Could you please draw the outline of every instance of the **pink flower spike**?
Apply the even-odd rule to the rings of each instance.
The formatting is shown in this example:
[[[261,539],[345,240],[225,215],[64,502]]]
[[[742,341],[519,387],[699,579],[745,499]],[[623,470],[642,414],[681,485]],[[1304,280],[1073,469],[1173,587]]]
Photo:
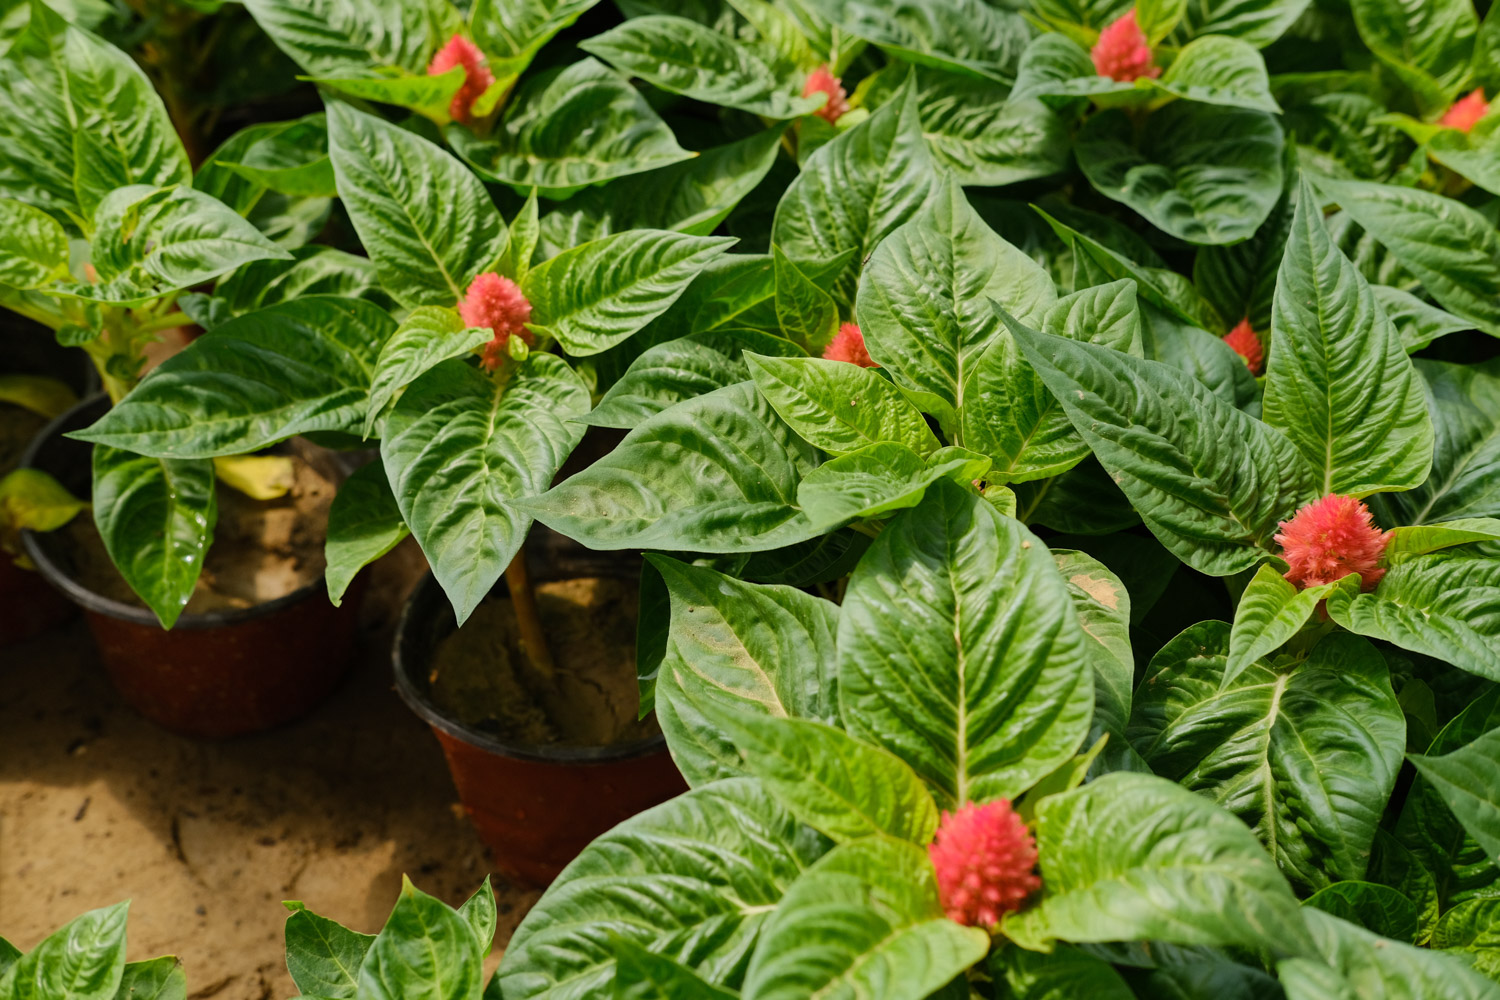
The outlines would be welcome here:
[[[1243,319],[1223,338],[1224,342],[1243,358],[1252,375],[1260,375],[1263,369],[1264,357],[1263,344],[1253,329],[1248,318]]]
[[[1486,101],[1483,87],[1479,87],[1453,103],[1438,122],[1440,126],[1457,129],[1467,134],[1490,111],[1490,106]]]
[[[1153,56],[1147,39],[1138,24],[1135,8],[1130,11],[1102,30],[1098,40],[1090,53],[1098,74],[1122,82],[1131,82],[1142,77],[1155,78],[1161,75],[1161,68],[1153,64]]]
[[[463,66],[465,74],[464,80],[450,104],[449,115],[456,121],[466,124],[472,121],[470,110],[472,105],[496,80],[486,64],[484,54],[473,42],[456,33],[433,57],[428,68],[428,75],[440,75],[458,66]]]
[[[838,332],[828,345],[823,354],[823,359],[847,362],[863,367],[880,367],[869,354],[859,327],[853,323],[842,323]]]
[[[1035,872],[1037,853],[1032,835],[1006,799],[1001,799],[985,804],[968,804],[953,812],[944,812],[928,853],[935,867],[941,905],[950,919],[961,924],[991,929],[1005,913],[1019,910],[1029,895],[1041,887],[1041,879]]]
[[[461,319],[467,327],[490,328],[494,333],[494,338],[485,348],[482,361],[486,369],[493,370],[500,364],[511,334],[519,335],[529,345],[535,345],[535,336],[524,326],[531,319],[532,307],[514,281],[493,272],[479,274],[472,282],[458,308]]]
[[[846,92],[842,86],[839,78],[834,76],[829,67],[825,64],[812,71],[808,76],[802,96],[809,97],[820,92],[828,95],[827,102],[814,113],[833,124],[849,109]]]
[[[1290,567],[1285,578],[1302,589],[1337,581],[1353,571],[1359,573],[1363,591],[1372,590],[1387,571],[1379,565],[1389,540],[1389,532],[1383,532],[1373,523],[1372,514],[1363,502],[1351,496],[1331,494],[1300,508],[1291,519],[1278,524],[1279,531],[1274,537]]]

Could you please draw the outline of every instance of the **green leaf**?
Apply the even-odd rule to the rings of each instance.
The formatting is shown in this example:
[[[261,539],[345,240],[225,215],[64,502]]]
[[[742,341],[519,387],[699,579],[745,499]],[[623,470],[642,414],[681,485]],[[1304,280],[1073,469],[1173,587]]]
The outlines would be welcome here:
[[[212,535],[217,513],[213,463],[205,459],[156,459],[101,444],[94,447],[92,500],[96,524],[107,552],[124,579],[156,615],[164,628],[172,627],[193,593]]]
[[[0,62],[0,172],[0,194],[37,206],[62,222],[80,226],[87,222],[90,213],[80,208],[74,183],[76,113],[67,99],[68,79],[64,57],[66,35],[72,28],[48,6],[33,6],[26,29],[13,40]]]
[[[493,986],[508,1000],[581,1000],[601,996],[615,976],[615,953],[610,941],[611,933],[684,964],[709,981],[737,989],[747,960],[768,918],[794,880],[827,849],[827,841],[799,823],[751,779],[729,779],[688,793],[627,820],[599,838],[576,859],[533,907],[511,938]]]
[[[736,241],[720,237],[698,237],[669,231],[639,230],[610,235],[567,251],[529,270],[522,289],[533,307],[533,322],[551,332],[569,353],[579,356],[594,355],[627,338],[668,309],[709,261],[725,251]]]
[[[1413,188],[1318,177],[1318,188],[1334,201],[1399,260],[1443,308],[1475,323],[1477,327],[1500,337],[1500,237],[1492,221],[1452,198]]]
[[[886,236],[917,212],[935,186],[932,155],[923,137],[921,117],[913,88],[908,88],[861,123],[840,134],[809,156],[777,205],[771,240],[794,260],[827,260],[852,249],[862,262]],[[857,276],[847,269],[829,284],[836,301],[845,306],[853,302]]]
[[[1008,330],[993,335],[987,348],[968,372],[960,420],[963,442],[994,459],[993,479],[1015,483],[1047,478],[1066,472],[1090,453],[1060,405],[1024,359]],[[1048,307],[1039,324],[1045,331],[1139,355],[1142,351],[1141,325],[1134,283],[1128,279],[1081,290],[1063,297]]]
[[[1163,545],[1199,572],[1223,576],[1251,568],[1269,551],[1279,521],[1316,495],[1315,473],[1284,435],[1225,403],[1195,379],[1161,363],[1141,360],[1121,352],[1010,326],[1027,359],[1068,414],[1075,427]]]
[[[701,706],[712,705],[743,715],[759,711],[771,716],[831,721],[837,718],[834,638],[837,628],[838,606],[792,587],[749,584],[709,569],[653,555],[647,558],[662,576],[671,598],[671,620],[655,693],[658,718],[678,768],[693,786],[746,772],[733,743]]]
[[[125,967],[125,928],[128,903],[119,904],[86,912],[46,938],[32,950],[19,958],[6,974],[9,990],[6,1000],[114,1000]]]
[[[328,104],[329,151],[341,199],[386,291],[402,304],[455,306],[463,297],[470,281],[497,261],[506,247],[508,232],[478,178],[445,151],[417,135],[338,102]]]
[[[175,956],[164,956],[157,959],[126,963],[115,1000],[187,1000],[187,987],[186,976],[181,963]]]
[[[246,263],[268,259],[288,259],[292,256],[272,243],[250,224],[213,197],[187,187],[153,189],[142,185],[116,189],[103,198],[96,213],[91,262],[98,275],[99,284],[77,283],[57,288],[60,293],[105,303],[133,303],[211,280]]]
[[[1302,958],[1279,962],[1277,969],[1288,1000],[1323,1000],[1331,997],[1343,1000],[1413,1000],[1430,997],[1458,1000],[1491,1000],[1500,995],[1500,988],[1454,958],[1381,937],[1311,907],[1302,911],[1310,945],[1322,960]]]
[[[938,823],[937,807],[921,780],[900,758],[882,749],[858,741],[840,729],[821,722],[771,716],[757,712],[731,712],[719,708],[709,712],[741,754],[747,770],[798,819],[840,844],[882,834],[922,845],[930,841]]]
[[[386,554],[410,534],[391,489],[382,463],[377,460],[359,468],[341,485],[329,508],[325,552],[326,556],[325,579],[330,600],[336,606],[340,606],[344,594],[360,569]],[[324,992],[303,989],[304,993],[327,996]]]
[[[471,927],[481,956],[487,956],[494,943],[498,916],[495,894],[488,875],[480,886],[456,911]]]
[[[457,359],[444,361],[413,381],[388,414],[380,453],[403,518],[419,542],[462,624],[489,592],[524,541],[530,518],[513,501],[543,492],[582,436],[583,426],[570,420],[588,411],[588,389],[563,360],[551,354],[532,354],[504,383]]]
[[[818,464],[817,454],[782,422],[748,381],[679,403],[642,422],[608,455],[546,493],[517,505],[546,525],[595,549],[623,548],[725,553],[765,551],[806,540],[820,533],[795,504],[797,483]]]
[[[1472,517],[1500,517],[1500,380],[1494,367],[1420,360],[1415,363],[1426,386],[1428,407],[1435,431],[1433,470],[1427,481],[1412,490],[1380,497],[1397,511],[1392,523],[1418,525]]]
[[[1409,558],[1390,568],[1373,593],[1359,593],[1358,581],[1346,578],[1328,596],[1326,606],[1330,618],[1354,632],[1387,641],[1408,650],[1429,655],[1492,680],[1500,680],[1500,560],[1486,553],[1464,550],[1447,550]]]
[[[1039,949],[1058,939],[1076,942],[1154,940],[1177,944],[1233,945],[1294,955],[1306,949],[1303,913],[1281,874],[1253,834],[1240,820],[1203,797],[1160,777],[1115,772],[1065,794],[1047,797],[1039,806],[1036,833],[1044,892],[1040,903],[1004,918],[1002,932],[1024,947]]]
[[[279,48],[312,76],[367,75],[373,67],[394,65],[415,73],[424,72],[432,54],[457,26],[442,24],[437,4],[421,0],[252,0],[244,5]]]
[[[0,477],[0,539],[9,547],[14,541],[14,532],[23,529],[40,532],[48,532],[61,527],[90,505],[77,499],[48,473],[29,467],[19,467]]]
[[[1023,18],[1012,10],[1000,9],[978,0],[900,0],[894,3],[877,3],[872,0],[811,0],[808,5],[843,31],[874,44],[892,56],[914,64],[1010,83],[1014,79],[1016,64],[1032,33]]]
[[[1065,586],[1045,547],[1023,527],[958,485],[940,481],[929,488],[922,504],[896,518],[879,536],[850,578],[839,626],[840,715],[852,735],[892,750],[920,774],[944,808],[1000,797],[1013,798],[1075,753],[1087,730],[1094,701],[1084,639]]]
[[[285,945],[287,966],[296,987],[303,995],[331,1000],[352,1000],[358,989],[360,969],[375,936],[352,931],[332,920],[315,914],[297,902],[285,926]]]
[[[983,478],[990,465],[988,458],[965,449],[950,447],[935,452],[924,462],[921,456],[903,444],[882,441],[826,462],[802,479],[796,499],[813,524],[824,530],[840,527],[856,519],[883,517],[902,509],[918,505],[930,484],[944,478],[966,485]]]
[[[839,327],[838,307],[831,296],[820,286],[805,275],[777,246],[773,245],[772,251],[775,280],[775,304],[778,323],[783,336],[813,351],[822,352],[833,339]],[[853,258],[853,251],[846,251],[842,265]]]
[[[1419,526],[1399,526],[1389,531],[1384,558],[1387,565],[1396,564],[1413,555],[1420,555],[1471,542],[1500,540],[1500,520],[1492,518],[1472,518]]]
[[[1226,688],[1249,666],[1279,649],[1311,619],[1318,604],[1333,590],[1334,583],[1300,589],[1291,583],[1272,565],[1261,565],[1242,593],[1235,615],[1229,646],[1229,652],[1221,683]]]
[[[1455,953],[1472,962],[1475,969],[1494,981],[1500,973],[1500,900],[1482,899],[1460,903],[1444,914],[1433,933],[1431,945],[1434,949]]]
[[[1241,40],[1219,35],[1210,35],[1193,40],[1183,47],[1171,65],[1154,85],[1161,90],[1189,101],[1278,114],[1281,109],[1271,94],[1264,61],[1254,46]]]
[[[1006,335],[988,300],[996,300],[1024,319],[1039,318],[1057,297],[1051,279],[1030,257],[995,234],[969,205],[956,181],[940,185],[924,209],[880,243],[867,263],[856,308],[858,321],[873,358],[888,369],[899,384],[933,397],[930,404],[945,426],[954,426],[963,408],[971,370],[993,341]]]
[[[1073,99],[1134,92],[1138,89],[1134,84],[1116,81],[1097,72],[1089,52],[1074,40],[1062,34],[1046,33],[1032,40],[1021,57],[1010,99],[1021,100],[1037,97],[1048,99],[1047,103],[1062,108],[1069,106]]]
[[[1310,183],[1301,181],[1296,210],[1277,281],[1272,324],[1274,350],[1270,352],[1263,408],[1265,422],[1286,434],[1321,477],[1319,492],[1364,496],[1372,492],[1408,489],[1426,480],[1432,461],[1433,433],[1421,389],[1396,330],[1379,307],[1364,278],[1330,239]]]
[[[505,253],[501,257],[496,268],[498,272],[512,277],[519,284],[524,281],[536,256],[541,235],[537,194],[534,188],[526,199],[521,210],[512,220],[509,227],[509,237]]]
[[[1133,209],[1166,233],[1196,244],[1228,244],[1251,237],[1268,216],[1282,192],[1282,130],[1273,117],[1264,112],[1178,101],[1150,114],[1138,138],[1131,119],[1123,110],[1106,110],[1088,119],[1079,133],[1075,149],[1079,165],[1097,191]]]
[[[1116,759],[1129,752],[1125,739],[1126,725],[1130,717],[1135,670],[1129,631],[1131,611],[1130,595],[1119,578],[1098,560],[1082,552],[1054,548],[1052,555],[1063,578],[1091,654],[1087,657],[1093,665],[1095,706],[1089,740],[1097,741],[1102,734],[1110,734],[1107,759]]]
[[[534,54],[559,32],[573,24],[581,14],[593,7],[599,0],[475,0],[471,21],[476,38],[489,55],[518,61],[515,72],[519,73]]]
[[[1417,92],[1418,99],[1428,103],[1426,110],[1440,110],[1432,102],[1450,98],[1468,76],[1478,23],[1473,5],[1465,0],[1432,0],[1419,4],[1404,3],[1399,0],[1352,0],[1350,5],[1360,37],[1374,54]],[[1436,90],[1436,94],[1427,94],[1419,80]]]
[[[784,357],[801,357],[801,349],[789,341],[759,331],[730,329],[694,335],[655,345],[642,352],[582,422],[591,425],[629,429],[674,404],[749,379],[750,371],[742,356],[746,352]]]
[[[989,974],[998,983],[1003,983],[1007,1000],[1071,1000],[1085,995],[1092,1000],[1135,1000],[1136,996],[1119,973],[1106,961],[1074,947],[1062,945],[1049,952],[1035,952],[1012,945],[992,949],[988,965]]]
[[[1411,354],[1426,347],[1435,340],[1448,334],[1473,329],[1472,323],[1432,305],[1412,294],[1396,288],[1378,284],[1370,287],[1377,301],[1397,330],[1406,351]]]
[[[329,198],[336,196],[336,179],[328,153],[328,138],[326,116],[315,114],[297,120],[272,126],[265,135],[247,148],[239,160],[230,160],[216,156],[213,162],[257,186],[289,195]]]
[[[439,900],[420,891],[403,877],[402,891],[384,927],[371,943],[360,968],[357,996],[371,1000],[470,1000],[478,996],[482,983],[482,963],[485,953],[479,946],[469,923],[458,913]]]
[[[348,97],[392,105],[412,110],[439,124],[451,122],[450,109],[454,97],[465,82],[465,70],[459,65],[441,74],[435,75],[402,73],[383,76],[308,77],[309,81]]]
[[[292,436],[313,431],[357,432],[365,420],[366,401],[377,358],[395,323],[384,310],[366,301],[328,296],[308,296],[236,318],[206,334],[150,372],[133,391],[91,427],[69,436],[166,459],[190,459],[234,455],[263,448]]]
[[[1475,125],[1467,133],[1454,129],[1444,129],[1436,133],[1426,147],[1432,158],[1493,194],[1500,194],[1500,138],[1500,118],[1488,117]]]
[[[460,124],[449,125],[444,134],[455,151],[486,179],[503,182],[525,193],[535,187],[542,197],[564,198],[583,187],[688,159],[693,155],[679,146],[670,128],[653,111],[641,93],[619,75],[591,57],[563,69],[534,75],[514,94],[491,136],[482,138]]]
[[[736,1000],[738,995],[708,983],[687,967],[627,940],[616,938],[613,943],[616,965],[614,1000]]]
[[[363,435],[368,438],[373,433],[375,425],[399,392],[417,378],[441,362],[464,356],[495,338],[491,328],[466,328],[455,309],[432,306],[421,306],[411,311],[380,348],[370,381],[368,407],[364,418]]]
[[[1296,185],[1300,183],[1301,174],[1290,161],[1284,167],[1284,190],[1272,212],[1253,236],[1243,242],[1227,246],[1201,247],[1194,256],[1192,282],[1222,321],[1220,326],[1206,325],[1209,330],[1224,330],[1244,319],[1249,319],[1253,330],[1263,333],[1271,328],[1273,303],[1278,275],[1294,213]],[[1196,325],[1205,326],[1200,317]]]
[[[794,119],[818,109],[825,101],[825,96],[801,97],[803,80],[774,70],[775,56],[745,42],[736,40],[686,18],[654,15],[633,18],[580,44],[580,48],[608,62],[622,72],[643,79],[664,90],[708,103],[734,108],[773,119]]]
[[[1492,863],[1500,858],[1500,802],[1496,796],[1500,775],[1500,730],[1493,730],[1463,747],[1441,756],[1407,755],[1419,774],[1433,786],[1469,834],[1484,850]]]
[[[1416,903],[1392,887],[1376,883],[1355,880],[1332,883],[1312,894],[1303,905],[1317,908],[1381,936],[1406,943],[1415,943],[1419,932],[1419,915]]]
[[[192,173],[188,158],[163,104],[146,75],[130,56],[87,31],[69,27],[62,53],[67,79],[67,98],[71,104],[74,129],[73,176],[80,212],[87,219],[113,190],[131,185],[162,187],[191,184]]]
[[[1325,637],[1301,664],[1277,669],[1261,659],[1225,682],[1231,632],[1222,622],[1205,622],[1187,629],[1154,657],[1138,692],[1128,737],[1155,773],[1209,796],[1251,826],[1293,885],[1316,890],[1336,880],[1363,878],[1377,825],[1393,789],[1405,742],[1405,719],[1391,687],[1385,659],[1366,641],[1340,633]]]
[[[67,235],[61,225],[45,212],[24,202],[6,199],[0,201],[0,283],[22,290],[42,288],[55,280],[68,278],[69,247]]]
[[[1281,37],[1306,10],[1310,0],[1203,0],[1186,5],[1178,31],[1192,37],[1219,35],[1240,39],[1258,48],[1264,48]]]
[[[330,295],[367,299],[381,306],[391,306],[391,300],[380,290],[375,267],[369,258],[348,253],[324,246],[315,245],[299,248],[292,252],[291,259],[260,260],[243,266],[223,279],[214,290],[214,296],[222,305],[227,314],[220,321],[303,296]]]
[[[816,358],[780,358],[764,356],[747,351],[744,358],[759,391],[793,431],[814,447],[835,455],[846,455],[884,441],[903,444],[924,457],[940,446],[919,411],[889,382],[870,369],[847,363]]]

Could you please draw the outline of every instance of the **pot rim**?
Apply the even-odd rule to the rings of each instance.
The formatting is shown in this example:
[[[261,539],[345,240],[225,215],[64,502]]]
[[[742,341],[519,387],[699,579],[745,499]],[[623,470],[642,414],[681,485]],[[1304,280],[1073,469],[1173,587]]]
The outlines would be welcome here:
[[[432,727],[455,739],[497,756],[535,763],[563,765],[609,764],[652,755],[666,749],[665,735],[660,732],[646,739],[604,746],[537,745],[505,742],[493,735],[450,718],[411,679],[408,660],[402,655],[421,600],[439,586],[433,573],[429,569],[406,599],[399,617],[392,648],[392,658],[397,692],[409,708]],[[439,590],[438,599],[447,600]]]
[[[90,590],[69,576],[51,557],[35,532],[25,528],[20,533],[24,551],[48,583],[86,611],[165,631],[154,613],[149,609],[109,598]],[[180,615],[171,630],[189,630],[225,627],[271,615],[326,591],[326,578],[320,577],[282,597],[245,608],[234,608]],[[78,412],[108,399],[105,393],[99,392],[84,399],[46,425],[28,445],[21,457],[19,467],[31,468],[44,443],[55,437],[62,437],[61,428]]]

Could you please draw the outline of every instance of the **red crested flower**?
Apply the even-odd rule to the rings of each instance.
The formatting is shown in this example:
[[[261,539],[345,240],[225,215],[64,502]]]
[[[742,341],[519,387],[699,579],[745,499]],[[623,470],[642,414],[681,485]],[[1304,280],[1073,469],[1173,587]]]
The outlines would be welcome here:
[[[1440,126],[1457,129],[1465,133],[1470,132],[1474,125],[1489,112],[1490,106],[1485,97],[1484,89],[1479,87],[1453,103],[1438,122]]]
[[[1260,375],[1263,369],[1264,359],[1263,345],[1258,335],[1253,331],[1248,318],[1243,319],[1226,335],[1222,338],[1226,344],[1242,357],[1253,375]]]
[[[990,928],[999,922],[1003,914],[1020,909],[1027,897],[1041,886],[1041,879],[1035,872],[1037,853],[1033,837],[1008,800],[1000,799],[989,803],[966,805],[953,812],[944,812],[929,853],[936,871],[940,902],[949,918],[963,925]]]
[[[473,42],[456,33],[433,57],[428,68],[428,75],[440,75],[460,65],[465,70],[464,81],[452,100],[449,111],[450,117],[459,122],[468,124],[471,120],[470,110],[474,101],[486,91],[496,80],[486,64],[484,54]]]
[[[814,113],[831,123],[836,123],[839,118],[849,110],[846,92],[842,86],[839,78],[834,76],[826,63],[809,73],[802,96],[809,97],[820,92],[828,95],[827,102]]]
[[[1379,564],[1389,540],[1389,532],[1383,532],[1373,523],[1372,514],[1364,503],[1352,496],[1331,494],[1300,508],[1291,519],[1278,524],[1280,531],[1274,536],[1290,566],[1285,578],[1302,589],[1337,581],[1353,571],[1359,573],[1363,590],[1372,590],[1386,572]]]
[[[853,323],[842,323],[838,332],[828,345],[823,354],[824,359],[847,362],[863,367],[880,367],[869,354],[859,327]]]
[[[1093,62],[1098,74],[1122,82],[1131,82],[1142,77],[1155,78],[1161,75],[1161,68],[1153,64],[1153,57],[1147,38],[1138,25],[1135,8],[1133,7],[1127,13],[1102,30],[1091,52]]]
[[[472,282],[458,308],[461,319],[467,327],[490,328],[494,333],[494,339],[485,347],[482,360],[487,369],[494,370],[500,363],[511,335],[517,334],[529,345],[534,345],[536,337],[524,326],[531,319],[532,307],[514,281],[493,272],[479,274]]]

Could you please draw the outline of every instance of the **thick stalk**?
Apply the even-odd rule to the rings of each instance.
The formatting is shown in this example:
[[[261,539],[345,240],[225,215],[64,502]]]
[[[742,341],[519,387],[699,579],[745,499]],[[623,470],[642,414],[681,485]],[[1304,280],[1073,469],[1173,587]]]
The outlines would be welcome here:
[[[538,674],[549,682],[555,678],[556,668],[538,615],[534,592],[529,577],[526,561],[526,553],[524,543],[505,571],[506,583],[516,615],[522,648],[531,665]]]

